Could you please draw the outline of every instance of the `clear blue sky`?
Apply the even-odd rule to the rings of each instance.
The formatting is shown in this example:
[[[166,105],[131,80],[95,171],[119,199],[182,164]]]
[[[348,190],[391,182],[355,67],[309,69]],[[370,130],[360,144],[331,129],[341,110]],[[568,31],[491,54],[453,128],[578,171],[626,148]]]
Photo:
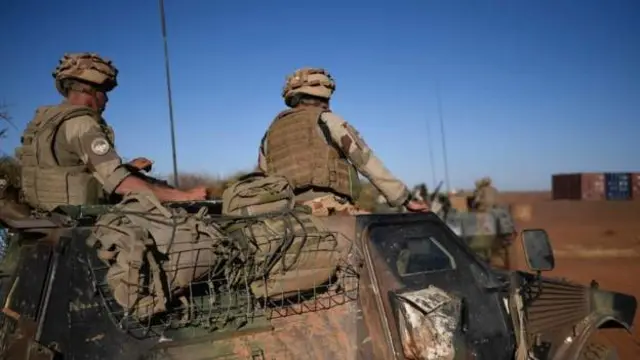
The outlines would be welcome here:
[[[500,189],[548,189],[552,172],[640,170],[640,41],[640,1],[425,1],[281,1],[165,0],[172,72],[179,170],[226,174],[255,165],[259,140],[275,114],[285,107],[279,94],[286,74],[301,66],[326,67],[338,81],[332,108],[352,123],[391,170],[409,184],[432,179],[426,133],[430,124],[438,178],[444,177],[436,97],[436,81],[440,81],[451,182],[454,187],[469,187],[478,176],[491,175]],[[168,173],[172,169],[162,43],[157,0],[93,2],[18,0],[0,3],[0,98],[10,105],[14,120],[21,131],[38,105],[59,102],[50,74],[63,52],[94,51],[111,58],[120,69],[119,87],[113,93],[105,117],[115,127],[117,148],[123,157],[144,156],[155,160],[157,172]],[[19,132],[12,130],[0,148],[9,153],[18,142]]]

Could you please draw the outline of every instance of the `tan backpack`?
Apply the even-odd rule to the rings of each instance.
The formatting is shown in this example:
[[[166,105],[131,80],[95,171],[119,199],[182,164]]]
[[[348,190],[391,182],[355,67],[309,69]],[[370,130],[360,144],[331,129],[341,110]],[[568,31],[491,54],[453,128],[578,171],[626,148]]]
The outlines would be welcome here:
[[[344,247],[339,244],[340,239],[326,229],[322,222],[311,214],[307,207],[295,206],[293,188],[286,178],[279,176],[269,176],[259,173],[254,173],[241,178],[226,189],[223,194],[223,215],[246,215],[242,217],[233,218],[224,230],[250,253],[248,266],[254,280],[251,284],[251,290],[256,297],[275,300],[289,297],[303,291],[313,289],[322,285],[330,279],[335,272]]]
[[[233,253],[236,247],[229,243],[228,239],[216,224],[204,223],[205,207],[197,214],[187,214],[185,210],[165,208],[152,194],[138,193],[125,195],[123,200],[108,213],[99,217],[92,234],[86,242],[97,249],[99,258],[109,266],[106,276],[106,281],[115,299],[125,310],[128,314],[138,319],[144,319],[167,310],[169,304],[178,290],[186,288],[191,282],[207,275],[230,258],[240,256],[237,252]]]
[[[289,181],[283,176],[275,175],[268,176],[262,173],[256,172],[245,175],[240,178],[225,189],[222,196],[223,204],[222,211],[224,215],[246,216],[260,214],[264,214],[270,212],[292,210],[294,207],[294,195],[293,188]]]

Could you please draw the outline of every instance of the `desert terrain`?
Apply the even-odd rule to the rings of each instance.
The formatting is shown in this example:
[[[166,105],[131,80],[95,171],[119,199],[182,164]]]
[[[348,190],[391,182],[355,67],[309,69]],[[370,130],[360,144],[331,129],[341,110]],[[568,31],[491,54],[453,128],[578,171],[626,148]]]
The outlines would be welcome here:
[[[617,291],[631,294],[640,300],[640,220],[640,201],[591,201],[551,200],[550,194],[545,192],[516,193],[512,192],[501,194],[501,202],[512,205],[518,228],[543,228],[547,230],[555,252],[556,268],[546,275],[562,277],[587,285],[593,279],[598,281],[602,289]],[[640,359],[640,311],[637,311],[631,336],[623,330],[604,330],[597,336],[601,341],[618,347],[618,353],[621,359],[628,360]],[[512,250],[512,258],[518,268],[526,268],[520,246],[515,246]]]

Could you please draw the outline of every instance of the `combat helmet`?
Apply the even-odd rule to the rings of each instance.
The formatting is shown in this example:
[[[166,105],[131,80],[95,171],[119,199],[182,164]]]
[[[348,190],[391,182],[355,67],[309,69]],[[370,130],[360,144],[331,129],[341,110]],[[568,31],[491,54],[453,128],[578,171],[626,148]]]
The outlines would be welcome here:
[[[319,68],[302,68],[297,70],[286,78],[286,82],[282,91],[282,96],[287,104],[289,106],[289,101],[295,94],[305,94],[329,100],[336,88],[335,82],[330,74],[325,69]]]
[[[84,52],[80,53],[65,54],[60,60],[58,65],[52,74],[55,80],[57,90],[65,97],[68,89],[65,84],[67,80],[76,80],[82,83],[90,85],[104,92],[108,92],[114,89],[117,85],[117,81],[118,69],[113,65],[111,61],[103,58],[95,53]]]
[[[492,179],[489,177],[483,177],[475,182],[476,188],[480,188],[490,186],[492,183]]]

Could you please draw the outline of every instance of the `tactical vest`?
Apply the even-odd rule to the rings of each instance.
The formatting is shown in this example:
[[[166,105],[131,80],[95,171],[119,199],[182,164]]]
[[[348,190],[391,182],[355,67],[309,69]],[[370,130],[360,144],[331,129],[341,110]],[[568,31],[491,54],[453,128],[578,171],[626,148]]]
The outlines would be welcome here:
[[[63,103],[55,106],[44,106],[37,109],[35,116],[24,132],[21,140],[22,145],[17,151],[17,156],[20,161],[22,174],[21,179],[22,190],[27,203],[34,208],[46,211],[51,211],[61,205],[82,205],[99,203],[104,194],[101,184],[93,177],[91,172],[78,156],[64,153],[60,154],[54,153],[56,136],[60,127],[65,121],[80,116],[87,115],[95,119],[105,132],[109,141],[113,144],[114,140],[113,130],[109,127],[99,114],[91,108]]]
[[[483,186],[477,189],[475,193],[474,200],[478,211],[488,211],[495,207],[497,203],[497,199],[498,193],[496,187],[490,186]]]
[[[357,170],[337,148],[329,144],[318,128],[320,115],[328,110],[318,107],[303,107],[286,110],[277,115],[267,131],[265,138],[265,153],[268,173],[280,175],[286,177],[292,184],[297,194],[312,189],[328,190],[353,201],[357,200],[360,190],[360,185]]]

